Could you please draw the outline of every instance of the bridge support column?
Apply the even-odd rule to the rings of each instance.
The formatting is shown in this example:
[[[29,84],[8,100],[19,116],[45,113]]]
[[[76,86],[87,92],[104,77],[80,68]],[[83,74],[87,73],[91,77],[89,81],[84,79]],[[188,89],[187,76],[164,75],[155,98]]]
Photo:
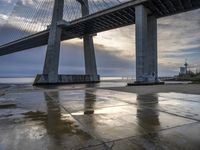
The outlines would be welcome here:
[[[85,67],[85,71],[86,75],[90,75],[93,79],[95,81],[99,81],[100,79],[98,74],[97,73],[96,61],[94,47],[93,40],[93,36],[91,35],[84,35],[83,39],[84,45],[84,51]]]
[[[154,16],[150,16],[148,15],[148,11],[143,5],[139,5],[135,7],[135,15],[136,21],[135,19],[136,31],[136,80],[135,84],[157,84],[159,83],[158,79],[157,66],[157,20]]]
[[[53,15],[51,24],[50,29],[48,41],[47,49],[44,67],[43,70],[43,74],[41,75],[37,75],[34,84],[56,84],[58,81],[58,71],[59,63],[60,47],[62,30],[61,28],[57,26],[57,22],[63,19],[63,14],[64,0],[55,0],[54,5]]]
[[[98,75],[97,76],[96,62],[94,50],[93,40],[91,35],[84,35],[84,45],[85,65],[86,75],[58,75],[59,59],[60,51],[60,47],[62,30],[58,25],[57,23],[63,19],[63,14],[64,0],[55,0],[55,1],[52,20],[50,28],[48,43],[45,62],[42,75],[37,75],[37,76],[34,82],[34,85],[55,84],[65,84],[86,83],[95,83],[100,81],[100,79]],[[82,12],[84,16],[88,14],[89,14],[88,4],[88,0],[77,0],[81,3],[82,7]]]
[[[148,23],[147,32],[148,36],[147,34],[147,63],[146,61],[147,65],[147,74],[151,76],[149,77],[153,77],[153,82],[158,82],[158,64],[157,59],[158,61],[157,54],[157,19],[153,16],[148,16],[147,23]]]
[[[87,34],[83,36],[84,53],[85,67],[85,74],[90,76],[91,77],[93,81],[99,82],[100,80],[100,78],[98,74],[97,73],[97,68],[96,63],[95,52],[93,40],[93,36],[88,34]],[[88,0],[77,0],[81,5],[82,15],[83,17],[89,15],[89,9]]]

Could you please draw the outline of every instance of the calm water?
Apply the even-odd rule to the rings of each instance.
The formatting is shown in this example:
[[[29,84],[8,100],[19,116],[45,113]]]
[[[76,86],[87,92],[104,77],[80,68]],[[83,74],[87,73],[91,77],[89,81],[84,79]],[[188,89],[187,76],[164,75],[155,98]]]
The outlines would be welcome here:
[[[34,78],[32,77],[25,77],[21,78],[0,78],[0,84],[26,84],[33,83],[34,82]]]
[[[11,78],[0,78],[0,84],[30,84],[34,82],[34,77],[15,77]],[[107,81],[116,81],[120,82],[118,81],[125,82],[130,81],[130,77],[128,80],[128,78],[116,77],[101,77],[101,80],[106,82]]]
[[[31,84],[33,83],[35,78],[33,77],[21,77],[5,78],[1,78],[0,76],[0,84]],[[104,85],[105,84],[106,84],[105,82],[115,82],[113,83],[119,82],[124,83],[133,82],[136,80],[132,78],[122,77],[101,77],[101,81],[104,81]],[[165,81],[165,83],[170,84],[181,84],[179,83],[184,84],[184,83],[187,84],[191,82],[189,81]]]

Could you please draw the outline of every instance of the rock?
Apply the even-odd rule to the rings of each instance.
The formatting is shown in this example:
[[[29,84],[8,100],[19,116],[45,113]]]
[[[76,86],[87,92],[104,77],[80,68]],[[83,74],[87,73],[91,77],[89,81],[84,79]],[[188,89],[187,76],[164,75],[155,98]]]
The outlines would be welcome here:
[[[0,109],[14,108],[16,107],[16,104],[10,103],[0,103]]]

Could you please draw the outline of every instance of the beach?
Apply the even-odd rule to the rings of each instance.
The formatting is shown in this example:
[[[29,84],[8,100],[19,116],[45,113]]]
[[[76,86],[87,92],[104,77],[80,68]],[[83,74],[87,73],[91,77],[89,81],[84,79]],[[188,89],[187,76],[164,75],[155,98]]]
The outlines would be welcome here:
[[[165,92],[170,93],[168,92],[173,92],[189,94],[200,94],[200,84],[166,84],[164,85],[160,85],[144,86],[132,86],[118,87],[114,87],[106,88],[106,89],[118,91],[125,92],[135,93],[144,95],[147,94],[158,93]]]
[[[200,85],[194,84],[171,84],[151,86],[133,86],[127,87],[127,83],[123,82],[108,81],[97,84],[86,85],[84,84],[51,86],[43,86],[37,87],[30,84],[0,84],[0,150],[33,150],[37,149],[50,150],[58,149],[61,150],[144,150],[198,150],[200,146],[200,90]]]

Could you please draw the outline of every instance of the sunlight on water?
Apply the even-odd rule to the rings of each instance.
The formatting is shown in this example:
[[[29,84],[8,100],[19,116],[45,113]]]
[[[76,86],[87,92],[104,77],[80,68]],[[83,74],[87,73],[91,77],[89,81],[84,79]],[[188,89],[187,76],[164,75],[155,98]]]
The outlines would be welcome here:
[[[29,77],[25,78],[27,77],[23,78],[0,78],[0,84],[30,84],[34,82],[34,78],[31,77],[27,78]]]

